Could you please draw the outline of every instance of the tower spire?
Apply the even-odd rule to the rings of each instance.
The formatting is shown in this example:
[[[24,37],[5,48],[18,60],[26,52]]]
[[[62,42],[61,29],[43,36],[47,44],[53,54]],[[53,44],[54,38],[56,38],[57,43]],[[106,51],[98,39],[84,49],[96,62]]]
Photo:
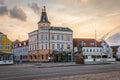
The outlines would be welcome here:
[[[43,6],[41,16],[40,21],[37,23],[50,23],[48,19],[46,11],[46,8],[47,7]]]
[[[43,6],[42,12],[46,12],[46,6]]]

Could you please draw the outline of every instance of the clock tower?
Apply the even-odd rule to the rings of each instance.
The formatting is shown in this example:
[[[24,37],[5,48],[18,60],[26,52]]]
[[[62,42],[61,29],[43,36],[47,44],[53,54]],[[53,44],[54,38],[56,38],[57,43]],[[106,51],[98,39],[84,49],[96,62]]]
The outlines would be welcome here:
[[[50,28],[50,21],[49,23],[46,11],[46,7],[44,6],[42,9],[41,17],[39,22],[38,23],[38,29],[40,29],[45,30]]]

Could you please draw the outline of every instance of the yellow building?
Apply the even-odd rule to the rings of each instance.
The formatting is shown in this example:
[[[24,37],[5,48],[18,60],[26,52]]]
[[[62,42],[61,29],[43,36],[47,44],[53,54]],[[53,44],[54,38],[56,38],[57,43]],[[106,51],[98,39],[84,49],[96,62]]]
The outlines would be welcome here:
[[[6,35],[1,32],[0,33],[0,53],[11,53],[12,51],[12,41],[7,38],[7,35]]]

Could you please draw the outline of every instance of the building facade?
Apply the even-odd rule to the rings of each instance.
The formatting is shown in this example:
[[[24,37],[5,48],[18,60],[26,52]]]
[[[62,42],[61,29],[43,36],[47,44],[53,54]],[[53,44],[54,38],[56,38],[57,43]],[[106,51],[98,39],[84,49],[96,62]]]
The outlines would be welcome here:
[[[13,64],[13,57],[11,53],[12,51],[12,41],[8,39],[7,35],[6,35],[1,32],[0,33],[0,64]]]
[[[14,60],[17,62],[28,62],[28,40],[22,41],[17,40],[13,42],[12,46],[13,50],[12,48],[12,53],[14,56]]]
[[[118,60],[120,60],[120,46],[117,47],[116,58]]]
[[[71,60],[71,55],[73,48],[73,43],[72,39],[73,35],[73,31],[67,27],[61,27],[53,26],[49,25],[51,24],[48,19],[45,6],[44,7],[42,10],[40,21],[38,23],[38,30],[36,30],[32,32],[28,33],[29,37],[29,60],[32,61],[51,61],[49,60],[62,61],[64,58],[66,54],[69,62],[70,58]]]
[[[74,53],[76,54],[74,55],[76,58],[77,54],[77,45],[80,44],[82,45],[82,51],[84,56],[85,62],[93,62],[102,61],[103,59],[107,61],[113,61],[116,59],[113,59],[113,55],[112,48],[104,41],[98,41],[94,39],[88,39],[76,38],[78,39],[73,39]]]
[[[8,39],[7,35],[6,35],[1,32],[0,33],[0,52],[5,53],[11,53],[12,51],[12,41]]]

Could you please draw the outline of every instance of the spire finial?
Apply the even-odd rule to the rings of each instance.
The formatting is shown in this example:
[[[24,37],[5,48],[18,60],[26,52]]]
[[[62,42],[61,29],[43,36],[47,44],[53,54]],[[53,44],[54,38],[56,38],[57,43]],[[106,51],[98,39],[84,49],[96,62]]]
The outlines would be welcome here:
[[[40,21],[37,23],[45,22],[50,23],[48,20],[46,10],[46,6],[43,6],[42,10],[41,17]]]
[[[46,9],[46,6],[44,6],[44,9]]]
[[[46,8],[47,7],[43,6],[42,12],[46,12]]]

